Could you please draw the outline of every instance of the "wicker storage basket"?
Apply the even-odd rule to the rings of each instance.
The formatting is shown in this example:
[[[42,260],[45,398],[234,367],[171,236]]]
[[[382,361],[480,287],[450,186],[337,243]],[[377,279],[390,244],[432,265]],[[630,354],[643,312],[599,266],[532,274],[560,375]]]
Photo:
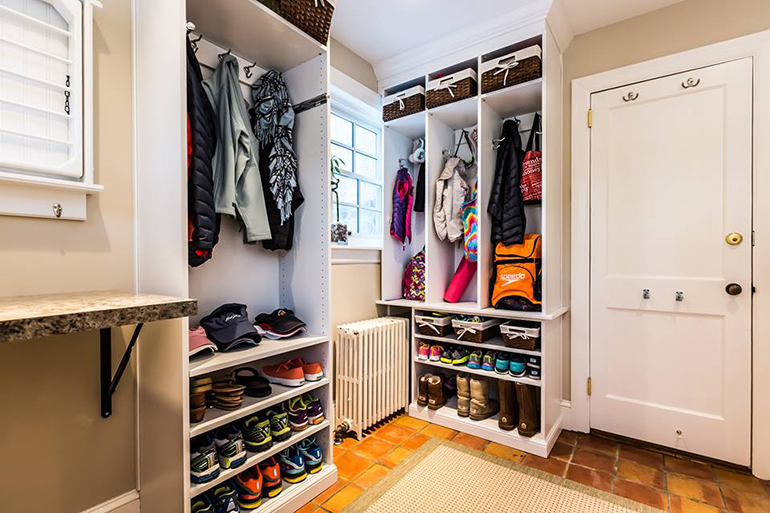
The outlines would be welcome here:
[[[481,88],[483,94],[540,78],[542,74],[541,67],[541,49],[539,45],[534,45],[481,64]]]
[[[291,23],[324,45],[328,44],[330,29],[335,7],[336,0],[279,0],[279,14]]]
[[[425,110],[425,88],[421,86],[416,86],[407,90],[385,97],[383,101],[383,121],[388,122],[403,117],[420,112]]]
[[[432,80],[428,83],[427,98],[427,108],[430,109],[476,96],[478,94],[477,73],[472,69],[469,68],[449,76]]]
[[[427,315],[415,315],[415,323],[420,334],[429,336],[446,337],[452,330],[452,320],[454,318],[450,315],[443,317],[438,317]]]
[[[517,323],[512,325],[509,321],[499,326],[504,343],[507,347],[531,351],[537,350],[540,340],[540,328],[539,323],[535,322],[521,321],[514,321]]]
[[[479,343],[483,342],[498,335],[500,331],[499,329],[500,319],[489,319],[478,322],[464,321],[453,318],[452,324],[458,340]]]

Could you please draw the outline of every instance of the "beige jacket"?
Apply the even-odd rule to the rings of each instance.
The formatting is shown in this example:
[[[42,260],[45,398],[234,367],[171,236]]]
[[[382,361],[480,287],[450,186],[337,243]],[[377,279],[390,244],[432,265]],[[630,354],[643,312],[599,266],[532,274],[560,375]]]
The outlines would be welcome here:
[[[448,239],[451,243],[463,239],[462,208],[470,189],[467,183],[467,174],[465,162],[461,158],[453,157],[448,159],[436,183],[436,201],[434,207],[434,223],[437,234],[440,240]]]

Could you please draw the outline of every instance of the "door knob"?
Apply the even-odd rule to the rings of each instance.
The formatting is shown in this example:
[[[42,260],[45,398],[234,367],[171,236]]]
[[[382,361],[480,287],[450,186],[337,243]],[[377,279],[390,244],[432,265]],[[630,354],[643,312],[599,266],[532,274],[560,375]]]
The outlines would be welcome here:
[[[727,285],[725,289],[728,294],[735,296],[740,295],[742,292],[742,286],[736,283],[731,283]]]
[[[743,240],[743,236],[741,233],[737,232],[732,232],[727,234],[725,238],[726,242],[730,245],[736,246],[741,244]]]

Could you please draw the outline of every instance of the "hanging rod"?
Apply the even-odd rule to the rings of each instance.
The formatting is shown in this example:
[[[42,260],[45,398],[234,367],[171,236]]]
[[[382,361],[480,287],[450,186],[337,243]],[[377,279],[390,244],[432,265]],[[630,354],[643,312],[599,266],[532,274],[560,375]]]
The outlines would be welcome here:
[[[329,99],[330,95],[328,93],[324,93],[308,100],[301,102],[292,106],[296,115],[297,114],[310,110],[327,103]]]

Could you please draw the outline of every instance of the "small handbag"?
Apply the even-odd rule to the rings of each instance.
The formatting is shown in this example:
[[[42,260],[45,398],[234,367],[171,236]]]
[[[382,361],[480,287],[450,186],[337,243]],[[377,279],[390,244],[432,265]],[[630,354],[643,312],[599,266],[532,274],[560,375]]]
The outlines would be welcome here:
[[[525,204],[542,203],[542,153],[540,149],[540,135],[541,129],[540,116],[537,112],[534,117],[522,165],[522,174],[520,186]]]

